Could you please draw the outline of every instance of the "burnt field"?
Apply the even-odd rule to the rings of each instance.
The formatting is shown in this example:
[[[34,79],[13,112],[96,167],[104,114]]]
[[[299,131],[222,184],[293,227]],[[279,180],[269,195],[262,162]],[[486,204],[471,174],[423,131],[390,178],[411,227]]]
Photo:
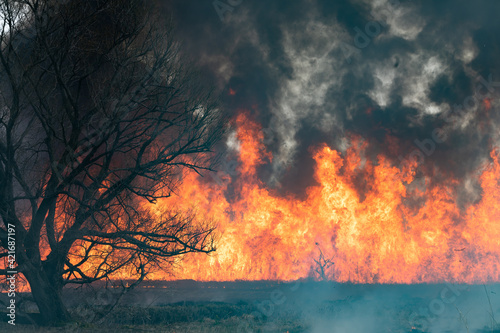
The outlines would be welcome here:
[[[315,333],[336,332],[500,332],[500,285],[463,285],[441,284],[397,285],[382,285],[342,284],[326,282],[303,281],[286,283],[265,281],[251,282],[198,282],[187,280],[167,282],[147,282],[120,297],[121,289],[97,285],[84,289],[65,289],[64,297],[76,320],[61,327],[50,328],[45,331],[84,332],[100,331],[117,332],[137,331],[168,332],[311,332]],[[22,294],[20,298],[27,299],[19,304],[17,324],[15,328],[2,322],[1,331],[37,332],[41,330],[30,321],[37,320],[36,307],[28,300],[29,294]],[[7,298],[2,293],[2,302]],[[23,313],[30,313],[29,317]]]

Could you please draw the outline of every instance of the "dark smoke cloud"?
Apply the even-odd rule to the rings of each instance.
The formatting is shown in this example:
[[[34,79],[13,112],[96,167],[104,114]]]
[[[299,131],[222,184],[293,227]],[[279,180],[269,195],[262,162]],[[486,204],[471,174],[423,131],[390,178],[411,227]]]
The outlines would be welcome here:
[[[434,182],[441,182],[453,177],[463,180],[462,192],[477,198],[477,187],[470,178],[481,164],[488,160],[491,147],[499,143],[498,131],[500,119],[495,110],[500,87],[487,91],[491,109],[487,111],[482,99],[472,98],[477,92],[477,84],[483,80],[500,81],[500,22],[496,16],[500,11],[500,3],[485,0],[472,2],[468,1],[364,0],[340,1],[315,0],[235,1],[209,1],[185,0],[165,2],[165,12],[173,13],[187,55],[196,60],[224,93],[224,106],[233,113],[242,108],[251,110],[258,121],[266,128],[267,147],[274,155],[273,163],[262,168],[260,175],[271,186],[301,195],[306,187],[314,183],[312,176],[313,163],[309,148],[323,141],[342,152],[346,150],[346,136],[356,133],[370,142],[369,156],[383,153],[399,165],[399,156],[406,158],[416,149],[415,140],[431,139],[435,129],[442,129],[448,137],[444,142],[435,144],[435,151],[425,157],[422,172],[435,173]],[[399,141],[399,152],[388,149],[387,134]],[[222,21],[213,4],[225,3],[231,11],[224,12]],[[471,107],[459,112],[455,106],[465,103]],[[236,94],[229,94],[231,88]]]

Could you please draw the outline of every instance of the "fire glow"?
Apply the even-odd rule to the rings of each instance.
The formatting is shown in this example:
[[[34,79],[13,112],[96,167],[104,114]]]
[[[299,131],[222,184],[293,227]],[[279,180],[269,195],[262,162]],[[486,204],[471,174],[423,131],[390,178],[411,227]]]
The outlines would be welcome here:
[[[216,252],[208,256],[186,255],[173,278],[206,281],[257,280],[279,280],[288,281],[316,276],[314,259],[319,257],[318,245],[325,257],[335,262],[325,271],[327,279],[342,282],[367,283],[430,283],[448,281],[464,283],[500,282],[500,206],[500,168],[498,151],[492,148],[490,161],[478,171],[482,194],[481,200],[463,210],[456,204],[453,185],[415,186],[417,164],[402,166],[379,154],[375,163],[362,157],[369,143],[358,137],[352,137],[350,147],[343,155],[324,144],[311,148],[316,165],[314,177],[318,184],[307,188],[305,199],[279,195],[265,185],[257,176],[257,168],[272,159],[272,155],[266,150],[260,125],[250,119],[247,113],[241,112],[234,122],[239,143],[237,177],[224,176],[224,182],[218,184],[193,172],[186,172],[176,195],[158,203],[159,208],[165,205],[187,210],[195,206],[200,216],[213,217],[218,221],[221,238]],[[362,198],[355,188],[354,179],[361,171],[370,183]],[[157,279],[173,279],[165,274],[157,272],[150,277]],[[225,193],[231,185],[235,193],[229,201]],[[421,202],[418,206],[408,204],[409,199]],[[428,185],[428,179],[424,178],[424,185]]]

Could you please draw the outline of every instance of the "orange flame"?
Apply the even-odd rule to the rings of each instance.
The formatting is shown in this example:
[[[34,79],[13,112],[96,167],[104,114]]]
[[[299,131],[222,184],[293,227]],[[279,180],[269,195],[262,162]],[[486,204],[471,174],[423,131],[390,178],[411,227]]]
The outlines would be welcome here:
[[[239,164],[237,178],[222,174],[224,182],[218,184],[206,180],[191,172],[185,174],[178,196],[166,199],[158,204],[189,210],[194,204],[202,215],[215,217],[219,220],[222,237],[216,253],[209,256],[186,255],[174,278],[205,281],[252,280],[292,280],[314,276],[315,262],[319,255],[318,243],[324,256],[335,262],[326,271],[327,278],[341,282],[374,283],[409,283],[450,281],[475,283],[500,280],[500,171],[499,156],[496,151],[490,153],[493,163],[485,168],[480,177],[483,194],[481,201],[462,212],[454,201],[453,185],[427,186],[428,179],[423,179],[423,189],[414,178],[416,164],[395,167],[388,158],[380,154],[376,164],[361,157],[368,144],[360,138],[353,138],[353,143],[344,156],[325,145],[315,146],[313,156],[316,163],[315,176],[318,185],[307,188],[306,198],[301,200],[290,195],[282,197],[264,185],[257,176],[256,168],[273,157],[266,151],[260,126],[243,113],[236,118],[237,136],[239,143]],[[370,183],[362,199],[353,183],[355,176],[361,171],[370,178]],[[158,279],[172,279],[164,273],[158,272],[151,277]],[[227,192],[230,183],[236,194],[228,198]],[[422,202],[415,208],[411,201]]]
[[[492,162],[485,165],[477,174],[482,190],[482,200],[461,210],[455,200],[454,187],[458,182],[431,187],[429,178],[415,179],[417,162],[405,163],[398,166],[382,154],[378,156],[375,163],[363,155],[369,144],[359,137],[352,136],[350,148],[343,154],[323,144],[311,148],[316,163],[314,176],[317,184],[307,188],[305,198],[300,199],[291,195],[279,195],[260,180],[257,174],[258,167],[273,160],[272,154],[266,150],[261,126],[252,120],[243,112],[237,116],[234,122],[238,144],[238,164],[235,175],[217,172],[218,182],[189,171],[184,172],[177,195],[161,200],[154,206],[147,207],[154,213],[173,207],[177,210],[191,211],[194,206],[201,217],[217,218],[222,236],[216,252],[209,255],[187,254],[173,277],[168,270],[154,272],[149,279],[192,279],[202,281],[261,280],[295,280],[303,278],[326,278],[340,282],[371,283],[429,283],[445,281],[467,283],[500,282],[500,153],[494,149],[490,155]],[[320,256],[334,263],[324,267],[324,276],[318,276],[318,264]],[[361,175],[366,183],[363,195],[356,189],[355,184]],[[388,135],[386,139],[391,151],[398,151],[396,139]],[[114,275],[115,278],[127,279],[130,272],[126,271]],[[65,219],[62,211],[56,214],[60,225]],[[82,255],[85,249],[81,246],[74,249],[74,253]],[[48,252],[48,243],[42,238],[46,251],[41,251],[44,258]],[[82,269],[92,271],[92,262]]]
[[[484,106],[486,110],[490,110],[491,108],[491,100],[487,98],[486,97],[483,101]]]

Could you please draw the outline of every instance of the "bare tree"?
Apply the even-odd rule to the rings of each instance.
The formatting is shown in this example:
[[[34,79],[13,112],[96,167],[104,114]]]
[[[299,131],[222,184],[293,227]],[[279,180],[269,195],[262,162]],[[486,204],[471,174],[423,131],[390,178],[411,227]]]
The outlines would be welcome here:
[[[192,212],[168,210],[153,215],[147,205],[170,195],[175,188],[181,170],[187,168],[197,171],[210,170],[210,153],[223,134],[224,120],[211,93],[181,58],[178,45],[174,40],[170,23],[155,16],[146,1],[136,0],[1,0],[0,11],[0,232],[1,257],[6,258],[14,236],[17,269],[27,280],[42,317],[49,324],[70,318],[61,298],[63,286],[69,283],[83,284],[109,278],[120,269],[141,280],[150,269],[189,252],[209,253],[215,250],[215,224],[209,220],[201,220]],[[5,276],[9,267],[0,271]]]
[[[317,247],[320,253],[318,259],[313,259],[316,265],[315,267],[315,271],[318,275],[319,279],[324,281],[329,279],[328,278],[327,273],[326,274],[327,269],[334,265],[334,262],[330,259],[325,258],[325,257],[318,243],[316,242],[315,244]]]

